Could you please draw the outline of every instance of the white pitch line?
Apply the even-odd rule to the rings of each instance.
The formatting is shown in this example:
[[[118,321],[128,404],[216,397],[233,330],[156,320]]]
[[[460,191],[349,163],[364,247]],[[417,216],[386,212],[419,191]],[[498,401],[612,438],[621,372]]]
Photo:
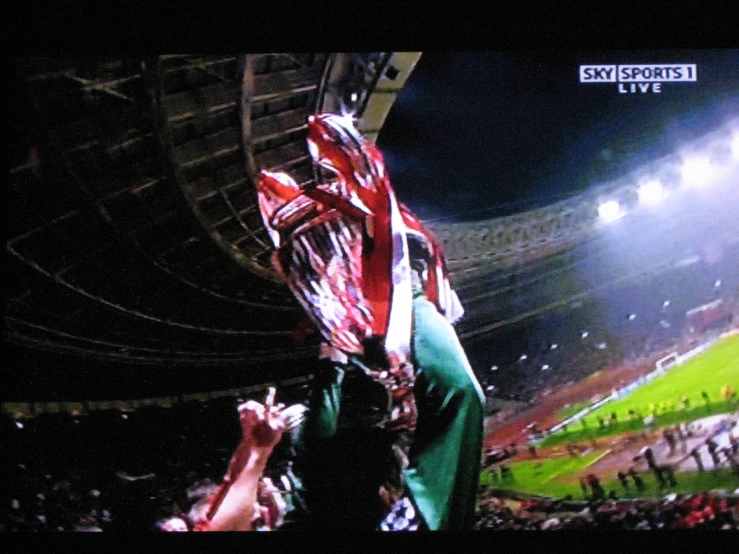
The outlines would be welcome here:
[[[543,484],[547,483],[551,480],[561,475],[569,472],[571,465],[571,464],[566,466],[560,471],[552,475],[541,483]],[[584,466],[583,470],[591,466],[607,455],[611,453],[612,449],[608,449],[599,456],[593,460],[586,466]]]

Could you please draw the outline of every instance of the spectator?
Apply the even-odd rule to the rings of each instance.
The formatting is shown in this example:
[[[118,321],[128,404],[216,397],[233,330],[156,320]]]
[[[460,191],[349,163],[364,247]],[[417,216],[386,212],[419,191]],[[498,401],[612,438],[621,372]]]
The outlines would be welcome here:
[[[707,446],[715,468],[719,467],[720,461],[717,450],[718,450],[718,443],[710,438],[705,441],[705,443]]]
[[[730,446],[731,446],[732,454],[735,455],[738,453],[739,449],[739,439],[731,432],[730,432],[728,437]]]
[[[656,479],[657,479],[660,490],[667,486],[667,482],[665,478],[662,467],[655,465],[652,469]]]
[[[620,470],[617,474],[618,479],[621,485],[624,490],[624,494],[628,495],[630,491],[630,489],[627,474],[621,471]]]
[[[588,483],[586,478],[585,477],[581,477],[579,481],[581,489],[583,494],[583,498],[587,499],[588,497]]]
[[[675,432],[681,445],[681,450],[683,454],[687,453],[687,432],[684,428],[684,424],[676,425]]]
[[[729,459],[729,463],[732,470],[735,475],[739,476],[739,460],[737,460],[737,456],[731,456]]]
[[[699,447],[696,447],[691,450],[690,454],[696,462],[698,469],[699,472],[703,472],[705,469],[703,464],[701,455],[699,449]]]
[[[605,499],[606,495],[604,488],[603,488],[599,479],[596,475],[590,473],[587,477],[587,482],[591,489],[592,490],[593,498],[597,500],[601,500]]]
[[[727,462],[731,463],[730,462],[733,455],[732,451],[731,446],[726,446],[720,449],[719,448],[718,453],[723,454]]]
[[[632,466],[628,472],[634,481],[635,486],[638,492],[642,492],[646,490],[646,487],[643,480],[636,470]]]
[[[663,435],[669,447],[669,456],[673,456],[675,454],[676,440],[674,430],[668,427],[663,431]]]
[[[479,518],[476,529],[540,530],[604,528],[611,529],[678,529],[682,528],[737,529],[737,523],[731,511],[739,509],[739,502],[735,499],[718,499],[709,495],[702,495],[694,499],[690,497],[680,498],[676,497],[663,501],[645,499],[628,501],[616,501],[611,498],[594,511],[581,503],[567,502],[568,506],[548,501],[525,503],[515,512],[504,506],[496,498],[485,498],[484,493]]]
[[[656,465],[653,450],[648,446],[642,449],[640,453],[645,459],[650,469],[654,469]]]
[[[669,465],[658,466],[663,479],[665,475],[668,483],[669,481],[670,486],[677,486],[677,483],[674,477],[674,472],[673,468]]]
[[[245,531],[254,529],[254,523],[260,520],[270,529],[276,523],[270,515],[269,508],[256,508],[259,499],[260,481],[271,453],[280,440],[287,425],[280,408],[274,409],[272,403],[274,391],[273,388],[265,406],[253,401],[248,402],[239,406],[240,420],[243,432],[243,437],[233,456],[222,485],[218,492],[212,499],[204,521],[197,522],[196,529],[203,531]],[[261,487],[264,497],[270,492]]]
[[[728,385],[724,385],[720,390],[720,396],[725,400],[723,401],[728,401],[729,399],[729,392],[730,390]]]

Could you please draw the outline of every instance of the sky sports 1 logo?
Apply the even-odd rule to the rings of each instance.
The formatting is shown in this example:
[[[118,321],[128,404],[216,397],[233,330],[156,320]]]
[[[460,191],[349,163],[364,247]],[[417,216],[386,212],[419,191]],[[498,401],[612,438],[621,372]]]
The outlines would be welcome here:
[[[662,84],[668,82],[695,82],[697,78],[697,71],[696,64],[662,64],[658,65],[579,65],[580,83],[618,83],[618,92],[622,94],[639,94],[662,93]]]

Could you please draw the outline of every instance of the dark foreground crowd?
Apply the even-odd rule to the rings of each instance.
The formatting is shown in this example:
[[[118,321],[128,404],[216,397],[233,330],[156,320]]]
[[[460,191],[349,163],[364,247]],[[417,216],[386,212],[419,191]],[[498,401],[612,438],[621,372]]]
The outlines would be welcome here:
[[[479,505],[479,519],[476,526],[478,530],[571,530],[605,529],[610,530],[671,530],[684,529],[739,530],[739,497],[705,493],[684,496],[670,495],[660,499],[619,500],[593,501],[589,502],[569,500],[558,501],[550,500],[529,500],[521,502],[504,501],[487,491],[483,495]]]
[[[132,411],[107,410],[76,417],[63,414],[45,415],[18,421],[2,416],[0,447],[4,479],[0,513],[0,531],[113,531],[136,532],[158,529],[158,523],[175,516],[186,519],[191,510],[220,484],[241,433],[238,419],[234,415],[238,398],[223,398],[203,403],[189,402],[174,408],[142,408]],[[289,457],[284,450],[276,450],[274,467],[269,467],[275,487],[284,490],[293,485],[280,477],[284,474],[293,475],[285,463]]]
[[[188,522],[222,479],[241,431],[233,413],[237,398],[224,398],[203,403],[189,402],[171,409],[151,407],[129,412],[114,410],[94,412],[86,416],[48,415],[17,421],[3,415],[1,422],[2,438],[0,442],[4,480],[0,512],[0,531],[118,531],[133,532],[161,530],[163,522]],[[534,530],[596,528],[623,529],[665,529],[684,528],[739,529],[739,499],[708,494],[651,500],[535,501],[513,508],[487,491],[482,494],[476,529],[511,529]],[[280,509],[272,511],[257,528],[301,528],[294,520],[302,506],[300,477],[293,472],[291,461],[294,456],[289,435],[273,453],[266,475],[280,500]]]

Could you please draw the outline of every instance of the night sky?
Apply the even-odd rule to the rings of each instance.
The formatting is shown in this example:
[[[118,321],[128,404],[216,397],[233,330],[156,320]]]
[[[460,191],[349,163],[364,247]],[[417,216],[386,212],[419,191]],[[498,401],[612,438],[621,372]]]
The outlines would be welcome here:
[[[643,163],[667,154],[739,115],[739,50],[700,50],[696,51],[581,52],[486,52],[452,53],[424,52],[388,117],[377,142],[385,156],[391,180],[401,198],[424,220],[474,220],[535,208],[575,194],[587,188],[628,173]],[[697,83],[663,83],[661,94],[618,94],[617,83],[579,84],[579,64],[697,63]]]

